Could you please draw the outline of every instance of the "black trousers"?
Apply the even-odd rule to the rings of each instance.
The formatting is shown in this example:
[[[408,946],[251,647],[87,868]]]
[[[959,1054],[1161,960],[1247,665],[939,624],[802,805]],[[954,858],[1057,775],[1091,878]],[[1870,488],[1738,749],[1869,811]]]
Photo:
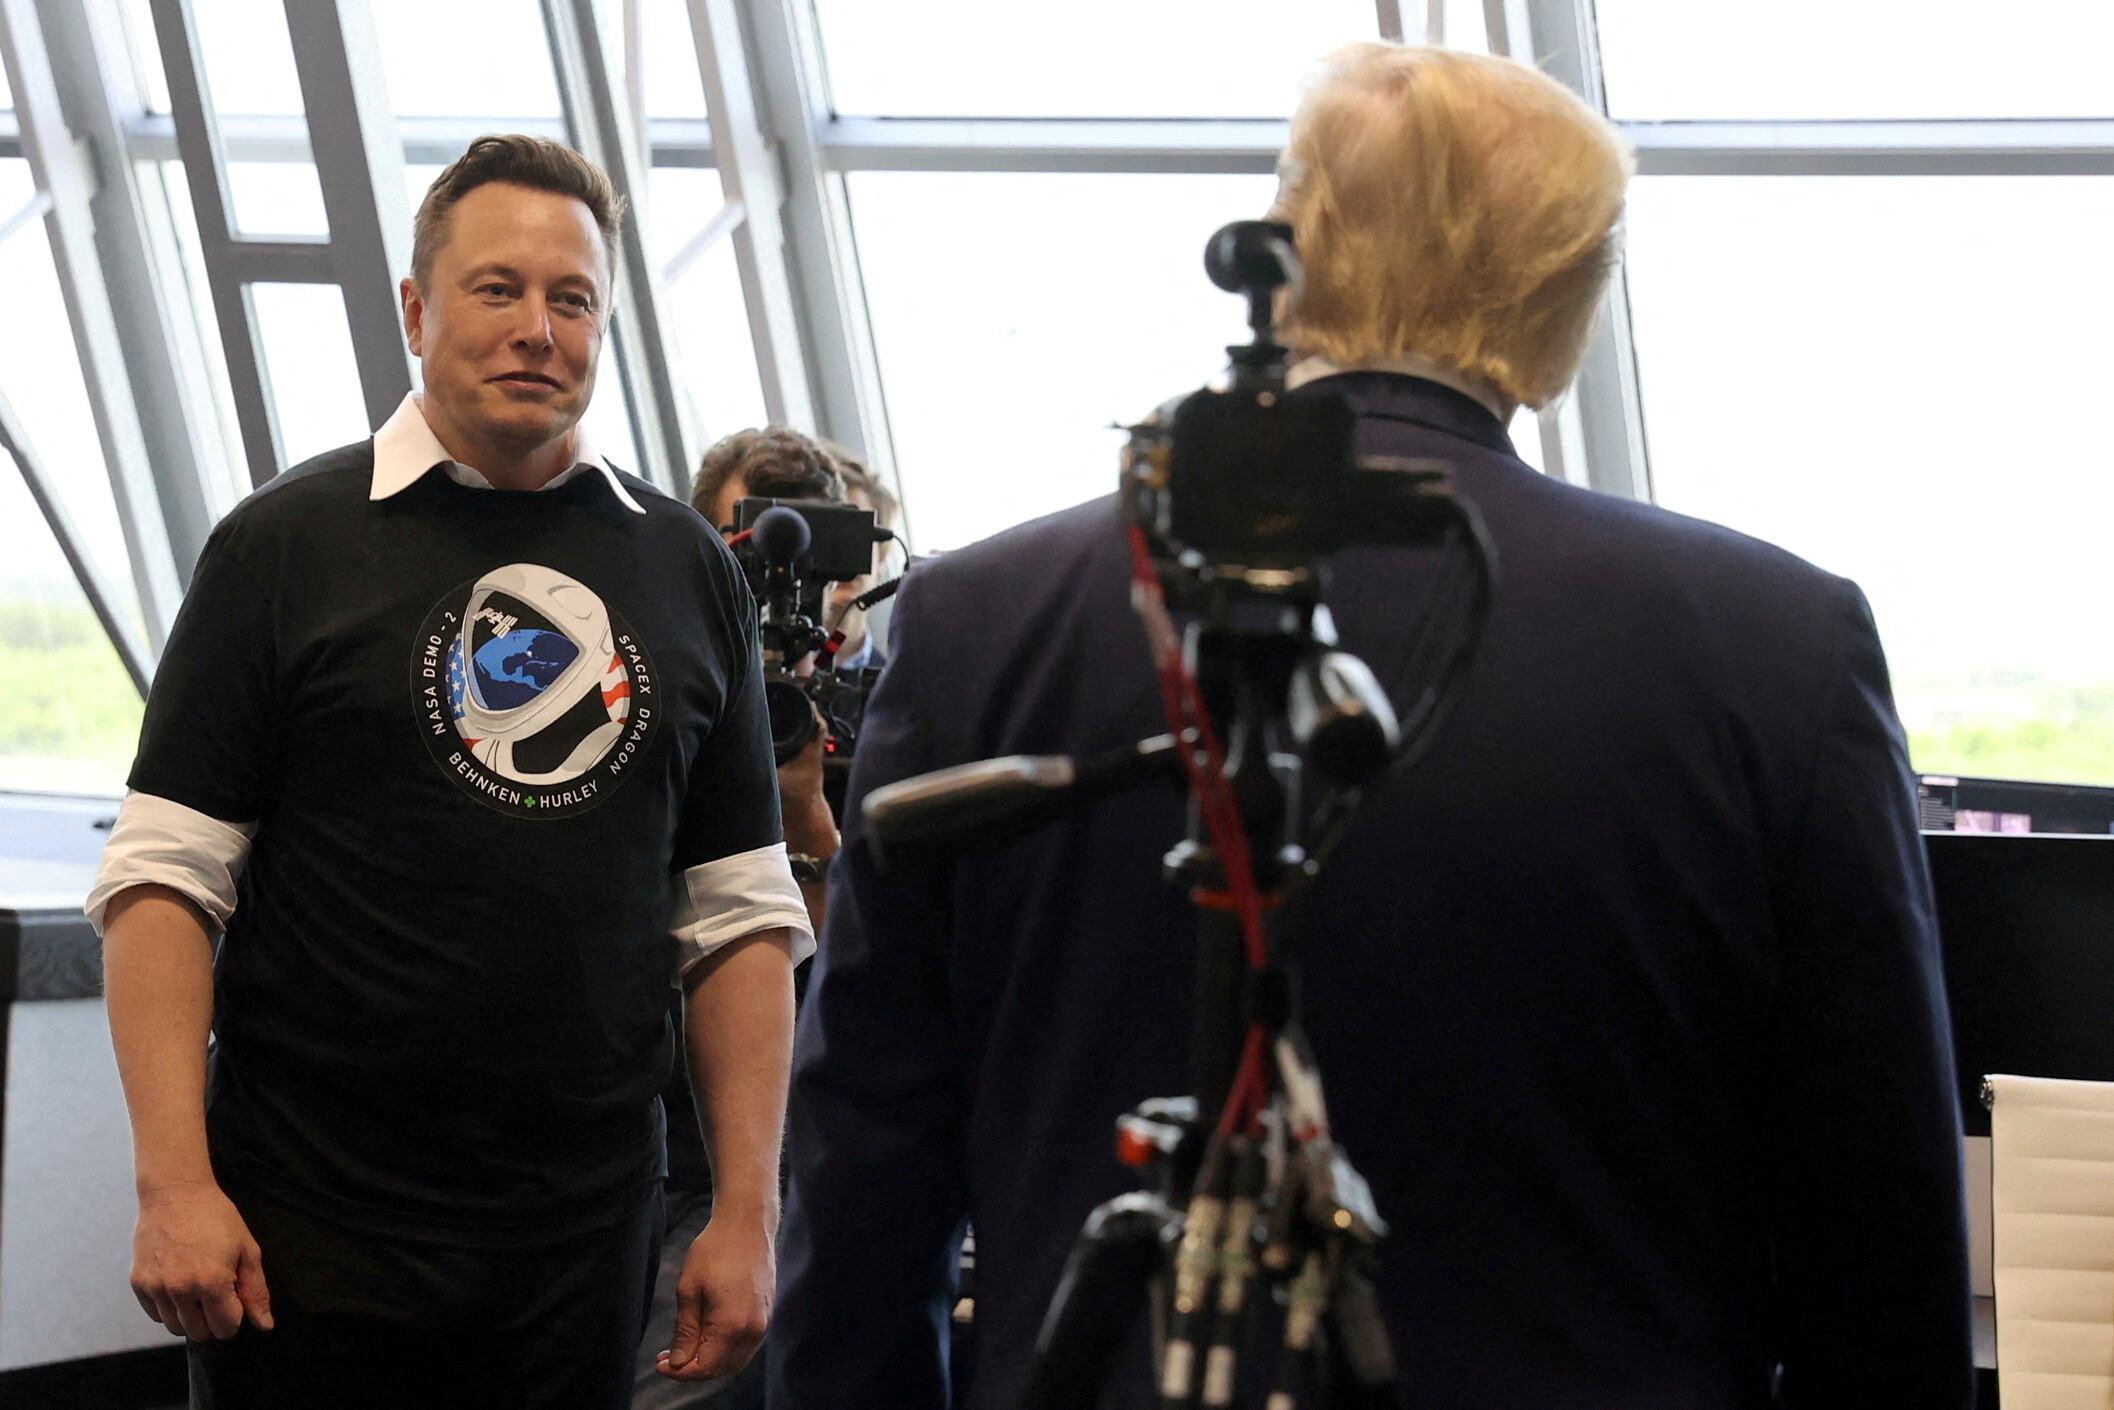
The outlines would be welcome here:
[[[309,1217],[274,1201],[233,1196],[262,1251],[276,1327],[269,1332],[247,1325],[229,1341],[195,1344],[189,1349],[192,1410],[622,1410],[630,1404],[635,1362],[659,1254],[663,1216],[658,1185],[614,1222],[579,1236],[503,1249],[474,1249],[382,1239]]]

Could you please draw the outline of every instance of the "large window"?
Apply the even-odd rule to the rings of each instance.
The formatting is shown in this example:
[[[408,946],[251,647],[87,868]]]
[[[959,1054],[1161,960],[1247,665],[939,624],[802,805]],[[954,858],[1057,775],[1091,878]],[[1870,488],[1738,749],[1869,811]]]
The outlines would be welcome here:
[[[2089,418],[2112,357],[2099,344],[2114,298],[2091,277],[2114,224],[2114,95],[2102,73],[2114,26],[2106,0],[1790,0],[1773,8],[1673,0],[1438,0],[1446,43],[1509,49],[1604,102],[1640,150],[1614,331],[1558,413],[1513,424],[1520,453],[1559,472],[1766,538],[1866,587],[1887,646],[1917,765],[1926,770],[2114,783],[2114,644],[2098,606],[2114,480]],[[379,71],[403,142],[410,199],[476,133],[525,129],[624,145],[640,242],[618,257],[653,339],[642,362],[606,358],[588,429],[612,455],[676,487],[700,448],[774,414],[863,448],[900,485],[918,550],[943,551],[1111,489],[1122,425],[1214,376],[1243,329],[1240,304],[1203,278],[1199,250],[1212,228],[1268,208],[1283,123],[1323,54],[1400,22],[1419,38],[1427,7],[1415,0],[1085,0],[1059,9],[956,0],[757,0],[733,6],[741,28],[700,45],[688,0],[369,0]],[[201,449],[197,467],[154,466],[177,570],[257,472],[255,398],[268,396],[287,461],[361,435],[373,419],[358,374],[375,372],[376,324],[346,317],[332,232],[308,130],[331,118],[305,112],[282,0],[193,0],[197,40],[221,125],[236,249],[200,231],[158,47],[149,0],[81,0],[124,44],[53,50],[54,68],[123,64],[102,75],[139,188],[176,385],[137,413],[167,447],[172,417]],[[0,785],[113,786],[137,703],[54,539],[6,467],[0,512]],[[96,432],[103,393],[77,370],[73,335],[85,308],[34,213],[0,247],[41,340],[0,354],[0,379],[77,531],[77,548],[150,644],[161,618]],[[0,154],[0,220],[35,196],[19,139]],[[214,299],[233,287],[262,359],[261,385]]]
[[[839,112],[898,116],[1099,117],[1267,117],[1289,113],[1300,80],[1315,57],[1344,42],[1376,37],[1375,8],[1369,0],[1163,0],[1142,6],[1133,0],[1075,0],[1062,7],[998,4],[983,0],[817,0],[835,106]]]
[[[11,461],[0,454],[0,791],[116,794],[120,790],[136,744],[142,701]]]
[[[2108,565],[2114,562],[2114,461],[2083,419],[2114,375],[2114,357],[2100,331],[2114,319],[2114,290],[2077,274],[2094,266],[2114,229],[2114,180],[2107,177],[1640,178],[1631,197],[1630,281],[1655,485],[1660,502],[1761,536],[1862,583],[1884,636],[1916,765],[1926,771],[2114,783],[2114,633],[2107,629]]]
[[[1766,5],[1683,0],[1595,0],[1610,112],[1619,118],[1772,120],[2105,117],[2110,110],[2106,57],[2114,47],[2114,6],[2096,0],[1782,0]]]
[[[1205,239],[1218,224],[1263,213],[1276,187],[1263,176],[870,173],[852,178],[852,207],[898,457],[921,553],[949,548],[1114,489],[1121,430],[1170,396],[1193,390],[1222,369],[1224,345],[1244,340],[1244,307],[1204,279],[1201,255]]]
[[[0,789],[99,792],[121,788],[140,717],[140,699],[12,459],[0,452]],[[16,327],[35,333],[0,341],[0,393],[97,573],[114,593],[116,611],[136,630],[140,613],[125,542],[43,223],[34,218],[16,227],[0,246],[0,270],[13,290]],[[35,195],[25,161],[0,160],[0,217],[21,210]]]

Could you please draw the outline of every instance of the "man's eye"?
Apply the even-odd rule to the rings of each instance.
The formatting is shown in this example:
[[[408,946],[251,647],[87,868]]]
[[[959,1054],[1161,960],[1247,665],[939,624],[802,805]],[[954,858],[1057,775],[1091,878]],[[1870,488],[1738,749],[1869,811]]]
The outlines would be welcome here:
[[[490,282],[477,287],[475,292],[493,297],[506,297],[509,291],[506,285],[496,282]]]

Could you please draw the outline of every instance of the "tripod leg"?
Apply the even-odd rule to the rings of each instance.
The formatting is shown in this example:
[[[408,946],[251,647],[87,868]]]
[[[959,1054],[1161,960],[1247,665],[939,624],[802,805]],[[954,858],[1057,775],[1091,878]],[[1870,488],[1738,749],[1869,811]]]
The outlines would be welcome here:
[[[1168,1248],[1177,1231],[1178,1216],[1158,1197],[1135,1193],[1118,1197],[1094,1210],[1076,1243],[1037,1339],[1035,1358],[1020,1410],[1093,1410],[1118,1352],[1142,1312],[1152,1278],[1164,1268]]]
[[[1403,1404],[1395,1356],[1372,1282],[1354,1267],[1343,1270],[1336,1281],[1325,1317],[1331,1354],[1329,1404],[1342,1410],[1394,1410]]]

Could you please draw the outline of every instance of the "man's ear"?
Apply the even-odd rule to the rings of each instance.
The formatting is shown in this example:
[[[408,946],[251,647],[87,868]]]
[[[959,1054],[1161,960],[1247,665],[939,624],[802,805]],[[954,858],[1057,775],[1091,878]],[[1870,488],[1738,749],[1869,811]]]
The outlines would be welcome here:
[[[408,350],[415,357],[422,357],[424,303],[413,277],[405,277],[400,282],[400,298],[404,328]]]

